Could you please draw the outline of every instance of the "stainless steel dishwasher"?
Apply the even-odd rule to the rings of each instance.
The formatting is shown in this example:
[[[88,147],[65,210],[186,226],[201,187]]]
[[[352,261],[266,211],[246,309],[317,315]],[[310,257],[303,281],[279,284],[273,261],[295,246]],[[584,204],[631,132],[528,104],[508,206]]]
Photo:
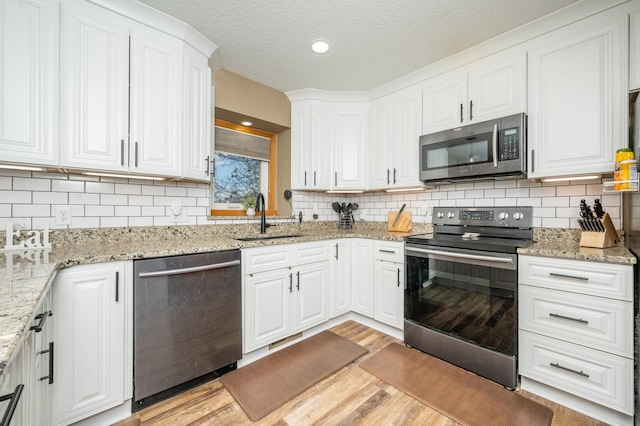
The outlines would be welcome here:
[[[242,355],[241,285],[240,250],[136,260],[134,264],[134,412],[237,367],[236,362]]]

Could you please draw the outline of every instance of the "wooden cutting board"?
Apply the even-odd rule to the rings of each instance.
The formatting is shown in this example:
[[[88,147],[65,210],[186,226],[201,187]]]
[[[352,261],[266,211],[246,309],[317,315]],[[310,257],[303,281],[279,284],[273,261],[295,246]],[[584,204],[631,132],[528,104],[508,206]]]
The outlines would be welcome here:
[[[392,226],[399,212],[397,211],[392,211],[388,212],[388,226],[387,230],[393,232],[407,232],[411,230],[412,226],[412,215],[411,211],[405,210],[400,213],[400,218],[397,223],[395,227]]]

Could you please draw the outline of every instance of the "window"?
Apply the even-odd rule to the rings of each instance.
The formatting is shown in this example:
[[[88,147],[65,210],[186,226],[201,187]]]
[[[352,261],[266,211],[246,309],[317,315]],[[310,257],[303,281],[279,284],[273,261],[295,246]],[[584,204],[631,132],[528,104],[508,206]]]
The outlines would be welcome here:
[[[277,214],[275,207],[275,135],[270,133],[222,121],[215,120],[214,183],[211,198],[211,216],[240,216],[245,214],[242,202],[249,195],[255,196],[259,193],[264,194],[267,205],[267,214]]]

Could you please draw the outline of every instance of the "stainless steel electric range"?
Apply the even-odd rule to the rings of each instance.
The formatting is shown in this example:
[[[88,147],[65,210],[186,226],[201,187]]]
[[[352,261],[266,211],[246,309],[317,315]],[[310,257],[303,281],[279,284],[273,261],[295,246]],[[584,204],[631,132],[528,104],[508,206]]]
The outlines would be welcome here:
[[[517,386],[517,290],[518,268],[517,249],[533,243],[532,207],[458,207],[454,208],[438,207],[433,210],[434,233],[407,237],[405,247],[406,276],[404,338],[406,344],[478,374],[512,389]]]

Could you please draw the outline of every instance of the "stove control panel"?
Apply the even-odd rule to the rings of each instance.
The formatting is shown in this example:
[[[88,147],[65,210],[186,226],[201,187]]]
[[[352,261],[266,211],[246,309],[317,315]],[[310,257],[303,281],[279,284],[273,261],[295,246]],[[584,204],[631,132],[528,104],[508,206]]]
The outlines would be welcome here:
[[[532,207],[435,207],[433,211],[433,225],[452,225],[498,227],[521,228],[532,228]]]

